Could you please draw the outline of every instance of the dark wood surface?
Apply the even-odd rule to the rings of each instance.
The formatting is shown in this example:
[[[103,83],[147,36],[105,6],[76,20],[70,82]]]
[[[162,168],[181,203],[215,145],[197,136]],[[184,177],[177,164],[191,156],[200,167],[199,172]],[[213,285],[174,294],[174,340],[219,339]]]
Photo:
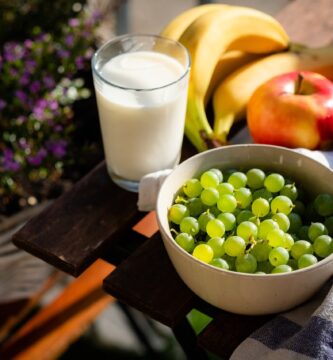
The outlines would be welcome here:
[[[105,163],[101,162],[94,170],[81,180],[69,191],[62,196],[38,216],[34,218],[13,237],[14,244],[44,260],[50,264],[74,276],[78,276],[86,268],[100,255],[103,248],[108,245],[108,241],[112,241],[112,235],[128,224],[138,213],[136,205],[137,199],[137,194],[125,191],[115,185],[110,179],[107,173]]]
[[[169,259],[163,244],[160,234],[158,232],[118,266],[116,270],[104,280],[103,286],[106,291],[127,304],[134,307],[155,319],[171,327],[176,326],[187,313],[193,308],[197,298],[184,284],[175,271]]]

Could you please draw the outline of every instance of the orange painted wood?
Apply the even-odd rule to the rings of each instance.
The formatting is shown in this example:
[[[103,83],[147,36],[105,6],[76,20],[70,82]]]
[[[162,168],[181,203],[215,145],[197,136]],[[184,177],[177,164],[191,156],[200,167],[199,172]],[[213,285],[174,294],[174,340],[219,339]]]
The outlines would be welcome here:
[[[82,275],[69,284],[61,294],[53,301],[39,312],[29,321],[11,338],[4,345],[0,351],[0,359],[7,359],[33,360],[37,359],[54,359],[66,349],[68,345],[78,338],[105,307],[113,301],[113,298],[105,294],[101,287],[102,281],[108,274],[114,270],[114,266],[102,260],[97,260],[94,264],[89,267]]]
[[[157,212],[154,211],[150,212],[135,225],[132,229],[137,232],[149,238],[153,236],[159,229],[156,217],[156,213]]]

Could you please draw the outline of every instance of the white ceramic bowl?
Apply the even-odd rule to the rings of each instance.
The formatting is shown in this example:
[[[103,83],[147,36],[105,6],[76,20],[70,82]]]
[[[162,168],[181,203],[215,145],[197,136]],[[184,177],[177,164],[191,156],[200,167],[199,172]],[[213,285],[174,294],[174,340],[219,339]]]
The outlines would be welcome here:
[[[288,273],[264,275],[247,274],[228,271],[201,262],[185,251],[175,242],[170,233],[167,214],[177,192],[186,180],[198,175],[211,167],[226,168],[243,168],[258,167],[264,169],[277,171],[289,176],[303,185],[306,190],[314,194],[325,192],[333,194],[333,171],[316,161],[306,156],[285,148],[274,146],[252,145],[235,145],[223,147],[195,155],[179,165],[165,180],[160,190],[157,201],[157,216],[160,229],[166,250],[177,272],[187,286],[200,297],[212,305],[228,311],[241,314],[256,315],[280,312],[291,308],[301,303],[311,297],[333,273],[333,254],[313,266]]]

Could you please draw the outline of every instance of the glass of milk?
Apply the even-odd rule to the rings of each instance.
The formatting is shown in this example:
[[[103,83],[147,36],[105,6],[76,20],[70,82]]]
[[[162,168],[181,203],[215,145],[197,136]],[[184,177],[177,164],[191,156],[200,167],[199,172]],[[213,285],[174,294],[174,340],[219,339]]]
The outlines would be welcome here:
[[[123,35],[115,38],[101,47],[93,56],[92,63],[94,81],[105,156],[108,172],[114,182],[125,189],[132,191],[138,191],[139,180],[146,174],[175,167],[179,162],[184,130],[188,83],[190,66],[190,58],[186,48],[176,41],[153,35]]]

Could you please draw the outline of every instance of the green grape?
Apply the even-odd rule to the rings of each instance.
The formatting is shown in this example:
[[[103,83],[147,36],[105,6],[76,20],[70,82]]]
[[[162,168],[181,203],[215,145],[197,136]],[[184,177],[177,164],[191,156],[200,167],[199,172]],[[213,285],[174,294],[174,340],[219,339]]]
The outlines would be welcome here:
[[[230,168],[228,169],[224,169],[223,172],[223,176],[225,181],[227,181],[229,178],[232,173],[233,175],[233,173],[238,171],[238,170],[234,168]]]
[[[224,238],[218,237],[214,237],[210,239],[209,239],[207,243],[213,250],[215,259],[216,258],[218,258],[224,255],[225,252],[224,247]]]
[[[252,194],[249,188],[242,187],[241,188],[235,189],[234,195],[236,199],[238,205],[241,209],[245,209],[246,208],[251,204],[252,200]]]
[[[289,265],[285,264],[281,264],[283,265],[279,265],[274,268],[271,272],[273,274],[284,273],[291,272],[292,270],[292,269]]]
[[[229,270],[229,265],[227,261],[221,258],[214,258],[210,263],[210,265],[214,265],[213,266],[227,270]]]
[[[317,213],[322,216],[329,216],[333,215],[333,196],[329,194],[324,193],[317,196],[314,201],[314,207]]]
[[[291,200],[288,197],[281,195],[277,196],[271,201],[271,210],[273,214],[275,214],[281,212],[287,215],[291,212],[293,208],[293,204]]]
[[[232,195],[227,194],[223,195],[218,199],[217,204],[218,209],[222,212],[232,212],[236,209],[237,205],[237,201],[235,197]]]
[[[176,236],[175,240],[178,245],[186,251],[188,252],[192,252],[194,248],[195,244],[194,238],[190,234],[186,233],[181,233]]]
[[[237,271],[238,272],[249,273],[253,273],[256,271],[257,267],[257,261],[255,257],[251,254],[249,253],[247,254],[241,255],[236,258],[235,266]]]
[[[200,231],[199,224],[196,218],[192,217],[184,217],[180,224],[180,231],[186,233],[187,233],[193,236],[199,233],[199,229]]]
[[[190,198],[187,203],[187,208],[188,206],[190,216],[196,217],[200,215],[204,210],[204,206],[202,202],[199,198]]]
[[[275,173],[272,173],[265,178],[264,185],[266,189],[272,193],[275,193],[280,191],[283,187],[285,183],[285,180],[283,176],[279,174]]]
[[[298,263],[296,259],[290,258],[289,259],[287,265],[289,265],[293,270],[297,270],[298,268]]]
[[[289,232],[294,234],[298,234],[297,233],[302,226],[302,220],[299,214],[292,212],[288,215],[288,216],[290,223]]]
[[[278,229],[273,229],[267,234],[267,238],[269,245],[275,248],[278,247],[282,247],[284,243],[285,239],[285,232],[282,231],[284,230]]]
[[[282,247],[275,247],[277,248],[273,248],[269,254],[269,260],[271,264],[275,267],[279,266],[280,265],[286,265],[289,259],[289,252],[285,249]]]
[[[331,254],[333,241],[331,237],[327,235],[320,235],[314,240],[313,245],[314,253],[318,256],[322,258],[324,258]]]
[[[304,203],[298,200],[297,199],[294,203],[294,206],[293,211],[301,216],[304,216],[305,212],[305,208],[306,210]]]
[[[268,261],[258,262],[257,265],[257,271],[264,272],[266,274],[270,274],[273,269],[274,268],[271,263],[267,260]]]
[[[206,232],[206,228],[207,224],[210,220],[214,219],[215,217],[212,213],[208,211],[208,212],[206,211],[201,214],[198,219],[199,227],[201,231]]]
[[[247,182],[247,178],[245,174],[241,172],[238,171],[231,174],[228,179],[228,183],[232,184],[235,189],[238,189],[242,187],[245,187]]]
[[[278,223],[271,219],[266,219],[259,224],[258,231],[258,238],[266,240],[269,232],[275,229],[279,229]]]
[[[208,211],[213,214],[215,218],[220,214],[221,214],[220,210],[216,207],[218,206],[214,206],[210,207],[206,210],[210,210]]]
[[[222,170],[220,170],[216,168],[212,168],[208,171],[212,171],[213,172],[218,176],[219,182],[220,184],[223,180],[223,175],[221,171]]]
[[[220,183],[217,187],[217,189],[219,193],[220,196],[226,194],[234,195],[233,194],[234,188],[230,183],[224,182],[225,183]]]
[[[238,236],[244,239],[246,242],[250,240],[250,238],[256,239],[257,237],[258,232],[258,228],[253,222],[249,221],[244,221],[237,226],[237,231],[236,229],[237,236]]]
[[[263,198],[270,202],[272,200],[273,196],[271,192],[269,192],[266,188],[262,188],[260,189],[255,191],[252,196],[254,201],[255,200],[258,198]]]
[[[280,194],[281,195],[287,196],[289,198],[294,202],[297,199],[298,195],[298,191],[295,185],[296,184],[287,184],[281,189]]]
[[[270,205],[268,201],[266,199],[262,198],[257,198],[257,199],[253,201],[251,206],[252,212],[255,216],[260,217],[264,217],[269,214],[270,209]]]
[[[257,260],[259,262],[267,261],[268,259],[269,254],[272,249],[272,247],[266,242],[261,242],[263,243],[257,242],[251,250],[251,253]]]
[[[290,250],[292,246],[293,246],[295,241],[294,242],[294,238],[288,233],[285,233],[284,240],[282,246],[283,247],[288,250]]]
[[[219,220],[223,222],[226,231],[230,231],[235,227],[236,223],[236,218],[234,214],[226,212],[227,213],[220,213],[217,217]]]
[[[297,240],[291,248],[290,252],[292,257],[297,260],[303,255],[306,254],[313,254],[313,248],[311,243],[307,241],[303,240]]]
[[[212,261],[214,254],[213,250],[209,245],[205,244],[198,244],[194,249],[192,255],[197,259],[203,261],[201,262],[209,263]]]
[[[322,218],[316,211],[314,207],[314,203],[312,202],[311,202],[307,204],[305,213],[305,217],[307,222],[322,222]]]
[[[203,204],[208,206],[212,206],[216,204],[219,198],[219,194],[217,190],[216,189],[212,187],[210,187],[203,189],[203,191],[201,193],[200,198]]]
[[[304,225],[298,230],[297,234],[298,238],[302,240],[309,240],[308,234],[309,226],[305,225]]]
[[[209,188],[215,188],[218,186],[219,182],[219,178],[217,174],[215,172],[211,171],[206,171],[201,175],[200,180],[201,185],[204,189]]]
[[[272,216],[272,220],[273,220],[277,223],[279,228],[285,232],[287,232],[290,226],[290,221],[287,215],[283,213],[277,213]]]
[[[222,259],[226,261],[228,263],[229,269],[230,270],[234,270],[235,268],[235,262],[236,258],[228,255],[226,254],[225,253],[222,257]]]
[[[316,223],[311,223],[308,230],[308,235],[309,239],[313,242],[318,236],[323,235],[327,235],[328,233],[328,231],[324,224],[323,224],[319,222],[314,222]]]
[[[192,198],[199,197],[203,188],[199,180],[194,178],[192,178],[185,182],[184,186],[183,187],[183,192],[190,198]]]
[[[333,236],[333,216],[331,216],[326,218],[324,224],[328,231],[328,234],[331,236]]]
[[[246,247],[246,244],[244,239],[238,236],[229,236],[225,241],[224,245],[224,249],[226,254],[233,257],[243,255]]]
[[[211,219],[213,220],[209,220],[206,227],[206,231],[207,233],[211,238],[216,237],[221,237],[224,235],[225,231],[225,227],[222,221],[221,221],[217,219]]]
[[[249,220],[249,218],[253,217],[253,213],[251,211],[247,210],[242,210],[237,214],[236,221],[237,219],[237,224],[240,224],[241,222]]]
[[[168,212],[168,217],[169,221],[170,221],[178,225],[179,225],[183,218],[189,216],[189,211],[187,207],[185,205],[181,204],[175,204],[171,206]]]
[[[262,188],[264,185],[264,181],[266,176],[264,172],[262,170],[255,168],[251,168],[253,169],[248,170],[246,174],[247,178],[247,184],[252,190],[256,190]]]
[[[298,268],[301,269],[315,264],[319,261],[318,260],[314,255],[310,254],[303,254],[303,255],[299,257],[298,262]]]

